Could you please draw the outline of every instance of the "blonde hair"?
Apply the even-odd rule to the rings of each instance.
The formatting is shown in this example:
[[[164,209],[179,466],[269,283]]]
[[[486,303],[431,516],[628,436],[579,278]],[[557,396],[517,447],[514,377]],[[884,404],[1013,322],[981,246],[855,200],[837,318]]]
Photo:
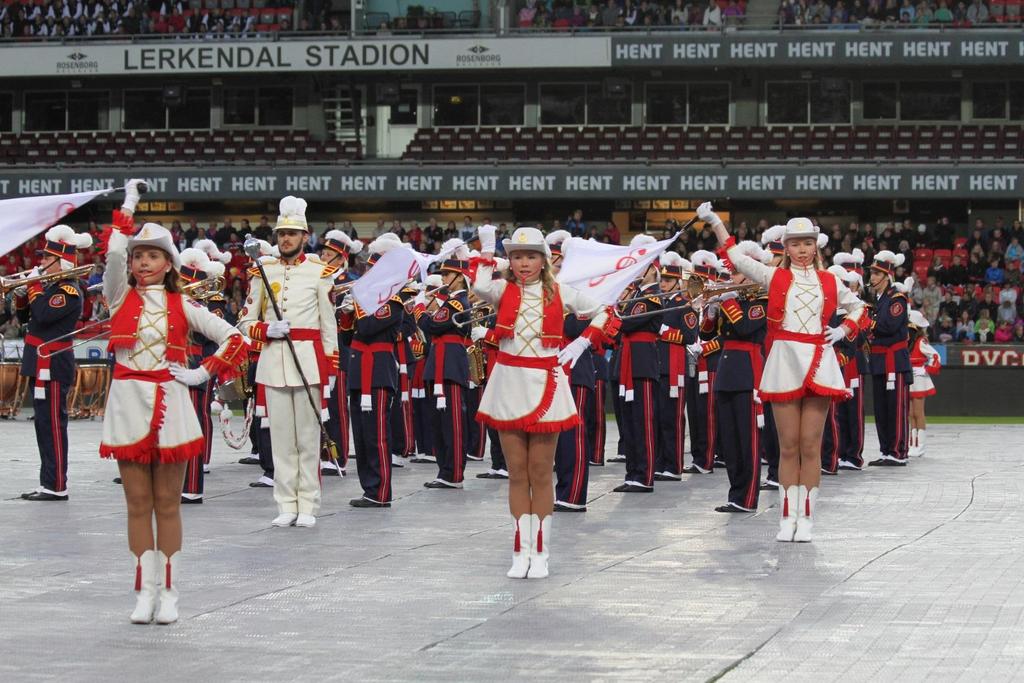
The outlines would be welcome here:
[[[555,295],[555,290],[556,286],[554,277],[551,271],[551,260],[545,256],[543,262],[540,273],[540,279],[544,295],[544,304],[551,303]],[[504,279],[508,282],[517,284],[519,282],[513,272],[510,266],[505,274]]]

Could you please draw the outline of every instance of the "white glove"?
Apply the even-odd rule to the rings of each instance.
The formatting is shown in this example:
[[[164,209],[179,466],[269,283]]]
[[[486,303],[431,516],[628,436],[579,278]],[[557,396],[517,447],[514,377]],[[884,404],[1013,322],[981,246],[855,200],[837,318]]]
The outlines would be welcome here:
[[[27,295],[27,285],[23,285],[14,289],[14,293],[16,297],[22,298]],[[38,267],[33,267],[28,273],[25,277],[25,279],[37,277],[41,274]]]
[[[734,291],[724,292],[718,296],[719,301],[723,302],[729,300],[738,298],[738,292]]]
[[[671,329],[668,325],[662,324],[659,329],[659,336],[663,335],[668,331]]]
[[[170,373],[177,381],[188,386],[194,386],[202,384],[209,380],[211,376],[205,367],[200,366],[194,369],[190,369],[178,364],[173,364],[169,366]]]
[[[705,308],[705,314],[708,320],[715,320],[718,314],[719,308],[718,304],[711,304]]]
[[[486,337],[487,333],[490,332],[488,328],[481,326],[476,326],[471,329],[471,338],[473,342],[477,342]]]
[[[846,337],[846,329],[840,326],[841,327],[826,327],[824,334],[826,342],[830,346],[842,340]]]
[[[340,310],[345,313],[350,313],[354,311],[354,300],[351,294],[346,294],[341,303]]]
[[[913,375],[916,377],[922,377],[926,376],[926,369],[923,367],[913,367]]]
[[[140,179],[130,179],[125,186],[125,197],[121,210],[133,214],[141,197],[139,189],[139,185],[145,182]]]
[[[713,211],[711,202],[703,202],[697,209],[697,216],[702,221],[713,224],[720,223],[720,219],[717,214]]]
[[[590,346],[590,340],[585,337],[578,337],[561,350],[558,355],[558,364],[563,366],[567,364],[571,367],[574,367],[577,361]]]
[[[267,331],[267,337],[271,339],[281,339],[287,337],[290,332],[290,322],[287,320],[276,320],[268,322]]]
[[[686,347],[687,351],[691,356],[696,357],[701,355],[703,351],[703,346],[702,342],[698,341],[692,344],[688,344]]]
[[[337,381],[337,376],[332,374],[329,378],[329,395],[333,395],[336,385]]]
[[[496,226],[487,224],[480,227],[478,233],[479,240],[481,245],[480,249],[481,253],[494,253],[496,246],[496,236],[497,230]]]

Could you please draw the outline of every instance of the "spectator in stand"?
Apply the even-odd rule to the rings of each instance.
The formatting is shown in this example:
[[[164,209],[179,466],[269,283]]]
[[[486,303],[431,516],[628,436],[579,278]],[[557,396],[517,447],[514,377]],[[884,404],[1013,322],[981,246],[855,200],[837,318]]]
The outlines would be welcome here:
[[[956,328],[951,317],[946,315],[940,317],[938,325],[932,328],[932,341],[942,343],[950,343],[956,341]]]
[[[407,233],[408,240],[415,250],[420,251],[423,243],[423,231],[416,221],[412,221],[410,228]]]
[[[1012,260],[1007,262],[1007,266],[1005,270],[1006,276],[1004,286],[1007,287],[1019,288],[1022,284],[1022,280],[1024,280],[1024,273],[1021,272],[1021,261],[1017,260]]]
[[[939,306],[939,318],[948,317],[951,321],[959,318],[961,307],[958,301],[954,300],[951,286],[944,289],[942,301]]]
[[[956,329],[956,341],[963,343],[972,343],[975,339],[975,323],[971,320],[970,313],[966,310],[962,310]]]
[[[982,24],[988,22],[990,14],[987,6],[980,0],[973,0],[967,11],[967,21],[974,25]]]
[[[1024,246],[1021,245],[1019,236],[1014,234],[1010,236],[1010,241],[1004,253],[1004,257],[1008,262],[1013,261],[1019,261],[1024,259]]]
[[[564,228],[569,231],[572,236],[577,237],[584,237],[586,232],[586,225],[583,220],[583,213],[582,209],[576,209],[573,213],[567,220]]]
[[[723,21],[722,16],[722,11],[717,2],[717,0],[708,0],[708,3],[704,10],[702,22],[703,26],[711,28],[720,27]]]
[[[936,256],[933,259],[932,263],[929,268],[928,273],[929,276],[934,276],[938,282],[942,282],[945,272],[945,266],[941,258]]]
[[[1001,286],[1005,279],[1005,274],[1000,264],[1000,259],[997,257],[992,257],[989,262],[989,267],[985,272],[985,282],[992,285]]]
[[[260,217],[260,222],[253,231],[253,234],[255,238],[270,242],[272,237],[273,229],[268,220],[268,217],[264,215]]]
[[[1006,344],[1011,342],[1013,337],[1013,322],[1003,320],[998,323],[997,328],[994,334],[993,341],[998,344]]]
[[[981,344],[988,343],[992,340],[996,327],[995,323],[990,316],[987,308],[980,311],[979,317],[975,325],[975,341]]]
[[[970,262],[968,266],[968,282],[975,284],[980,284],[985,281],[986,267],[981,255],[978,251],[973,251],[970,256]]]
[[[927,283],[922,292],[922,304],[921,311],[930,324],[934,324],[938,320],[940,304],[942,301],[942,291],[937,282],[934,276],[929,275],[927,278]]]
[[[607,27],[613,27],[617,25],[618,20],[622,13],[620,7],[615,0],[608,0],[601,12],[601,25]]]
[[[1011,341],[1016,344],[1024,344],[1024,320],[1018,320],[1015,324],[1013,330],[1013,335]]]
[[[950,9],[947,0],[939,0],[938,8],[934,11],[933,18],[934,22],[942,24],[948,24],[953,23],[954,19],[953,13]]]
[[[955,285],[967,283],[969,279],[969,273],[968,268],[964,265],[960,254],[954,254],[952,260],[951,266],[943,271],[940,280],[944,285]]]
[[[604,237],[606,242],[613,245],[619,245],[621,242],[621,235],[617,226],[613,220],[609,220],[604,231]]]
[[[998,309],[998,303],[994,299],[994,294],[991,286],[985,287],[981,301],[975,301],[972,307],[971,316],[976,319],[981,318],[981,312],[985,311],[988,317],[994,319]]]
[[[997,312],[996,320],[1000,323],[1006,322],[1011,324],[1015,323],[1018,318],[1016,307],[1017,297],[1017,291],[1010,289],[1005,289],[1000,292],[999,298],[1000,302]]]

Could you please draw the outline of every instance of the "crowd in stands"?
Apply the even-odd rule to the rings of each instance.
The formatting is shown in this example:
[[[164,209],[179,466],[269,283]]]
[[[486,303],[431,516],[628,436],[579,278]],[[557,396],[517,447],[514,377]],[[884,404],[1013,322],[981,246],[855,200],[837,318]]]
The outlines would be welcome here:
[[[552,0],[550,7],[542,0],[528,0],[518,13],[518,24],[520,28],[536,28],[575,29],[620,27],[706,27],[735,26],[743,23],[746,13],[746,0],[678,0],[663,2],[652,0],[607,0],[603,3],[597,0],[588,5],[575,4],[573,0]]]
[[[852,25],[875,26],[936,26],[965,27],[996,24],[1017,24],[1021,22],[1022,0],[795,0],[782,0],[778,11],[778,26],[785,26],[848,26]]]
[[[860,223],[821,225],[831,239],[823,252],[828,260],[839,251],[863,250],[866,266],[877,251],[888,250],[905,255],[905,264],[896,271],[899,283],[913,274],[912,300],[931,323],[929,332],[934,342],[946,343],[1024,343],[1024,227],[1018,219],[1008,223],[1002,217],[987,225],[979,218],[966,235],[946,218],[934,223]],[[170,221],[169,228],[182,249],[201,239],[210,239],[233,257],[226,269],[226,294],[229,300],[230,318],[245,304],[248,259],[241,248],[247,233],[271,242],[273,230],[269,217],[211,222],[205,228],[196,221]],[[367,243],[384,232],[393,232],[420,252],[437,253],[445,240],[454,237],[469,239],[482,221],[466,215],[461,222],[429,219],[423,221],[379,220],[373,228],[357,228],[349,221],[328,221],[315,227],[307,250],[316,252],[325,233],[338,228]],[[541,226],[546,230],[567,229],[572,235],[617,244],[630,240],[612,220],[588,221],[579,209],[564,220],[555,220]],[[41,237],[0,258],[0,276],[36,266]],[[716,239],[707,228],[686,231],[677,248],[684,256],[700,249],[716,249]],[[757,239],[771,224],[765,219],[753,224],[742,221],[735,224],[737,239]],[[94,247],[93,260],[97,267],[87,285],[102,281],[102,257]],[[660,227],[662,236],[672,235],[681,227],[673,220]],[[98,246],[103,226],[93,221],[87,227]],[[518,224],[500,223],[498,245]],[[89,311],[94,319],[102,312],[98,304]]]

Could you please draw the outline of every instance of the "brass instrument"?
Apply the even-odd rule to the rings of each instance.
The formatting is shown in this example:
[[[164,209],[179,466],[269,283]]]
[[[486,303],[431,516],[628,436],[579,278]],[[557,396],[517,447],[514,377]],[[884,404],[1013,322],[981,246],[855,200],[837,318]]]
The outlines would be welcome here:
[[[708,282],[700,278],[695,278],[688,281],[686,289],[688,295],[691,300],[695,300],[699,298],[706,300],[719,295],[730,292],[737,292],[745,296],[750,296],[762,289],[759,284],[751,282],[740,284],[721,284]]]
[[[472,323],[478,316],[483,315],[482,319],[486,319],[493,310],[492,305],[484,301],[480,301],[469,308],[463,311],[457,313],[453,316],[453,320],[457,325],[462,326],[468,323]],[[460,316],[467,316],[467,322],[459,322]]]
[[[88,343],[101,339],[109,334],[109,327],[110,323],[109,319],[95,321],[75,330],[55,338],[41,345],[41,347],[52,343],[74,338],[84,333],[102,328],[106,329],[99,330],[85,338],[76,340],[70,348],[73,349]],[[49,358],[63,351],[49,351],[47,352],[39,352],[38,356],[42,358]]]
[[[347,294],[355,283],[355,281],[336,285],[332,287],[331,293],[336,296],[343,296]]]
[[[222,292],[225,285],[225,278],[222,276],[216,276],[195,282],[182,287],[182,292],[194,300],[204,301]]]
[[[67,279],[74,280],[81,279],[89,275],[93,269],[93,265],[89,264],[70,269],[34,276],[26,276],[30,271],[23,271],[8,277],[0,276],[0,296],[5,296],[17,288],[31,284],[46,284]]]
[[[479,386],[484,382],[486,373],[486,355],[479,342],[470,345],[467,349],[467,353],[469,361],[469,371],[470,381]]]

